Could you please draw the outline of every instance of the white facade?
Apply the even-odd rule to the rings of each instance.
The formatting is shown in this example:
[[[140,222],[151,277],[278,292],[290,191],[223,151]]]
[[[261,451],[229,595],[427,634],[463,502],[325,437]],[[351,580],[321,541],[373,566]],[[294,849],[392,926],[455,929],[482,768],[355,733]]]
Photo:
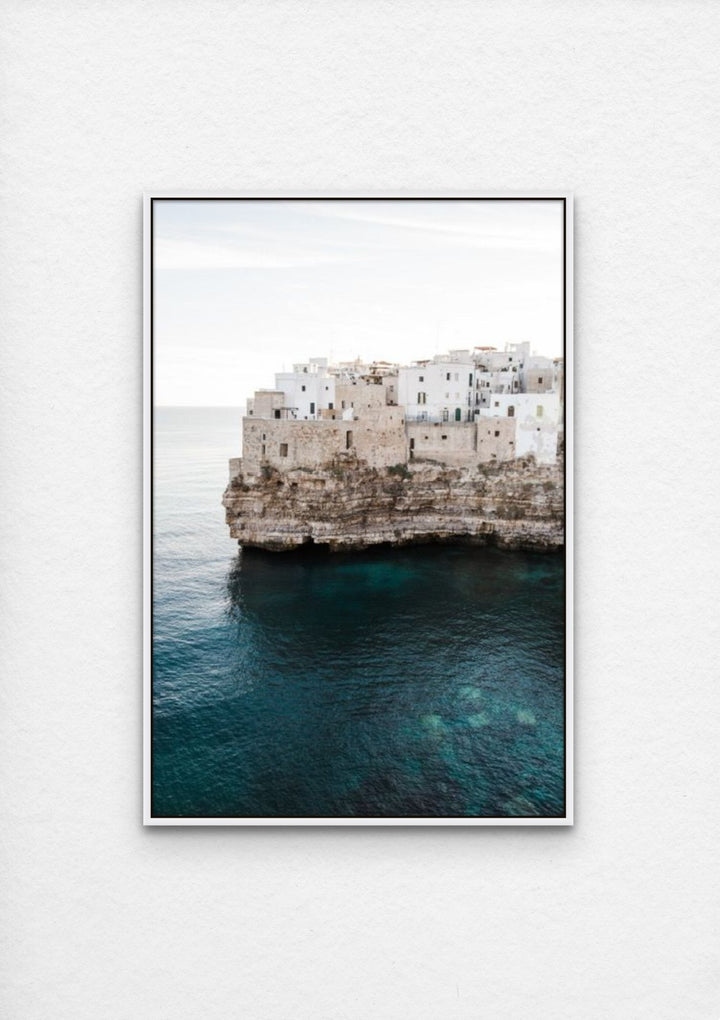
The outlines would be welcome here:
[[[512,394],[490,393],[490,406],[479,409],[479,415],[483,417],[515,417],[518,422],[530,419],[536,420],[544,425],[556,428],[560,422],[562,410],[558,393],[518,393]]]
[[[557,455],[559,431],[557,427],[549,424],[544,424],[530,418],[516,422],[515,457],[533,455],[538,463],[550,464],[555,462]]]
[[[301,420],[314,420],[320,418],[320,411],[334,407],[335,395],[335,376],[328,373],[326,358],[314,358],[305,363],[294,364],[292,372],[281,372],[275,375],[275,388],[285,393],[285,405],[289,412],[289,417]]]
[[[398,403],[405,408],[408,420],[440,422],[456,421],[461,422],[471,420],[475,403],[475,367],[467,352],[452,352],[465,354],[465,360],[453,360],[448,356],[399,368]]]

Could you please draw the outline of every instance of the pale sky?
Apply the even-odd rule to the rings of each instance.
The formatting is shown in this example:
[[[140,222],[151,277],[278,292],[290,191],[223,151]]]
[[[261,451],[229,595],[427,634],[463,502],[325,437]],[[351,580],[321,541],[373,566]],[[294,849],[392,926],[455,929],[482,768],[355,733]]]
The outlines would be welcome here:
[[[563,354],[563,231],[561,201],[421,200],[191,200],[154,201],[155,405],[240,406],[258,388],[274,386],[274,373],[312,357],[410,362],[452,349],[530,341],[533,352],[550,356]]]

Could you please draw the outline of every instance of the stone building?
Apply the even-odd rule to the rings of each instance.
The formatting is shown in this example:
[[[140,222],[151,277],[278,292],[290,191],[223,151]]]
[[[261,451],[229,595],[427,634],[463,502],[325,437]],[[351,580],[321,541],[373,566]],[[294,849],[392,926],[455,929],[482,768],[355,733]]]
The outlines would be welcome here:
[[[490,347],[454,351],[402,367],[384,362],[364,363],[359,360],[330,366],[326,358],[313,358],[275,376],[275,389],[257,391],[248,403],[243,425],[242,470],[249,475],[260,474],[265,467],[284,472],[297,469],[309,470],[331,462],[356,459],[378,469],[422,461],[465,467],[531,456],[539,463],[554,464],[563,427],[563,360],[531,355],[529,343],[507,344],[503,352]]]

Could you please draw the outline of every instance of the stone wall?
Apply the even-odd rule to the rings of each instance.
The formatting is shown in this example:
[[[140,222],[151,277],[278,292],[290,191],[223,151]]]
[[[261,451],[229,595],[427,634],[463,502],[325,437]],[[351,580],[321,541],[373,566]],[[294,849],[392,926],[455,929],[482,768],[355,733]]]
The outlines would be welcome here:
[[[407,439],[405,429],[403,408],[382,405],[366,408],[351,422],[345,422],[346,429],[352,431],[352,446],[358,457],[369,465],[377,468],[403,464],[407,461]],[[367,389],[382,389],[382,387],[367,387]]]
[[[280,420],[243,418],[243,470],[245,474],[255,475],[260,473],[264,465],[284,472],[299,467],[312,468],[330,461],[342,447],[344,434],[342,423],[329,421]]]
[[[407,450],[403,415],[400,409],[383,405],[370,409],[353,421],[330,420],[307,421],[243,418],[243,473],[257,476],[267,467],[284,473],[299,468],[310,469],[330,463],[336,456],[348,454],[365,462],[371,467],[382,467],[406,462]]]
[[[386,387],[380,383],[367,384],[363,382],[351,383],[339,383],[335,384],[335,408],[342,410],[352,407],[355,413],[361,413],[368,410],[386,405],[387,401]]]
[[[275,411],[283,408],[285,399],[283,391],[260,390],[255,392],[254,396],[251,401],[248,401],[248,415],[258,418],[275,418]]]
[[[449,465],[468,466],[477,463],[477,432],[475,423],[445,423],[441,424],[420,422],[406,424],[410,458],[415,461],[426,459]]]
[[[516,419],[512,417],[480,417],[476,423],[477,431],[477,458],[479,463],[504,462],[516,458]]]

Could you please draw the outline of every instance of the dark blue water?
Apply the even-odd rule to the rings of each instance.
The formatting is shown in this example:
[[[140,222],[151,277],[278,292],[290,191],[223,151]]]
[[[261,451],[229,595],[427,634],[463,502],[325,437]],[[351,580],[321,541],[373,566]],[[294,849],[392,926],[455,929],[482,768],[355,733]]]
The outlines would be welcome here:
[[[241,552],[228,535],[221,502],[229,457],[240,453],[240,411],[221,409],[161,409],[155,414],[153,754],[151,760],[154,816],[560,816],[564,814],[564,665],[563,560],[561,556],[456,547],[421,547],[342,556]]]

